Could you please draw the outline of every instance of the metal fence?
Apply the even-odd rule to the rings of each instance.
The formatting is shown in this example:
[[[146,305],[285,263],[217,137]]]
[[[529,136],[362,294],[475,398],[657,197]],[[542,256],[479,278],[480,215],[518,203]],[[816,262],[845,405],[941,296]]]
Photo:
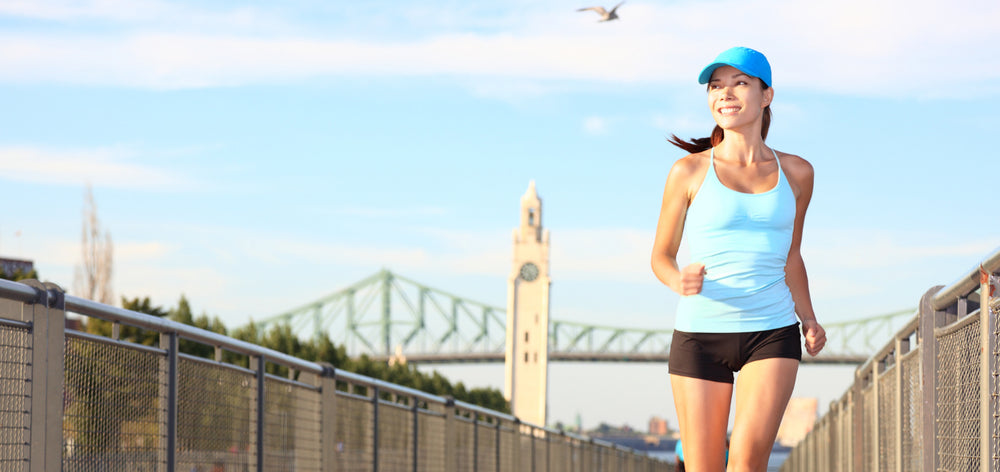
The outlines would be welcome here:
[[[534,472],[605,471],[637,472],[672,471],[673,466],[638,451],[602,441],[519,421],[510,415],[306,361],[258,346],[175,322],[68,296],[55,285],[29,281],[18,283],[0,280],[0,471],[228,472],[273,471],[418,471]],[[66,312],[115,323],[110,338],[65,328]],[[119,338],[122,326],[139,328],[159,341],[150,346]],[[214,360],[179,352],[181,339],[214,348]],[[288,378],[268,374],[268,366],[287,368]],[[249,368],[222,359],[240,357]]]
[[[931,288],[922,298],[916,315],[884,347],[857,370],[855,382],[815,425],[813,430],[793,449],[781,470],[785,472],[952,471],[1000,471],[1000,288],[1000,250],[983,260],[980,265],[951,285]]]

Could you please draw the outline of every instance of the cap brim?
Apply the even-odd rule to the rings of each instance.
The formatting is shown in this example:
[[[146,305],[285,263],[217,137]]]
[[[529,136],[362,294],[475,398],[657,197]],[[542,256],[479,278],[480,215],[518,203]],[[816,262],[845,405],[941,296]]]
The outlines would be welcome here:
[[[699,76],[699,84],[707,84],[711,79],[712,73],[718,68],[724,66],[731,65],[726,63],[717,62],[709,65],[704,68],[701,72]]]

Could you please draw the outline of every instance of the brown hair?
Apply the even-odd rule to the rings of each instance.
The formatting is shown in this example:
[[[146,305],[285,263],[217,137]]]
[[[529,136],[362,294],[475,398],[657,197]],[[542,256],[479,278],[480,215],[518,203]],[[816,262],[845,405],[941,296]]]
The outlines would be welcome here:
[[[716,146],[724,140],[724,131],[720,126],[716,125],[709,137],[699,138],[691,138],[690,141],[685,141],[672,134],[668,141],[672,144],[683,149],[692,154],[704,151]],[[770,104],[764,108],[762,120],[761,135],[762,139],[766,140],[771,119],[771,115]],[[763,90],[767,90],[770,87],[761,80],[760,82]]]

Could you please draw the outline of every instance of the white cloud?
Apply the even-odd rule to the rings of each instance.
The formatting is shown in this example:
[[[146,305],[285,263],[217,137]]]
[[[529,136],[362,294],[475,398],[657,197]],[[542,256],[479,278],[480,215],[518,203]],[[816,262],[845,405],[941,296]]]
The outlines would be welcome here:
[[[222,29],[259,28],[279,25],[273,12],[266,12],[256,8],[244,7],[220,11],[214,11],[188,6],[178,2],[168,2],[153,0],[2,0],[0,4],[0,15],[4,16],[61,22],[100,22],[128,26],[169,25],[174,28],[181,27],[200,27],[215,30]]]
[[[41,183],[79,185],[88,182],[99,187],[151,189],[186,188],[193,182],[173,172],[128,161],[135,159],[135,152],[123,149],[103,148],[84,150],[56,150],[31,147],[0,147],[0,179]]]
[[[601,135],[607,133],[608,124],[608,120],[604,118],[596,116],[592,116],[584,119],[583,128],[586,133],[593,135]]]
[[[246,33],[233,24],[240,11],[223,12],[215,20],[208,12],[200,33],[164,28],[143,28],[141,22],[129,31],[106,34],[79,32],[60,35],[24,32],[1,35],[0,82],[57,82],[161,88],[207,87],[277,82],[314,77],[374,76],[451,76],[484,93],[497,93],[494,84],[513,79],[532,94],[548,88],[529,84],[557,80],[626,83],[692,82],[693,73],[719,51],[737,41],[766,51],[776,69],[775,85],[848,93],[896,96],[977,93],[975,85],[995,84],[1000,75],[1000,56],[980,46],[1000,40],[1000,5],[987,1],[954,1],[945,6],[930,0],[894,0],[877,4],[859,0],[831,3],[779,0],[763,5],[730,0],[662,5],[636,3],[623,6],[621,21],[601,25],[553,8],[528,8],[522,16],[511,15],[493,28],[502,32],[469,32],[459,25],[483,25],[482,17],[452,18],[439,30],[420,37],[394,41],[332,38],[270,31],[270,37]],[[7,9],[40,15],[73,17],[71,2],[40,8],[20,1]],[[719,11],[741,22],[726,22],[726,33],[706,38],[703,33],[719,28]],[[147,12],[159,12],[166,4],[148,2]],[[354,20],[372,22],[376,32],[379,19],[361,17]],[[108,12],[120,10],[111,3]]]

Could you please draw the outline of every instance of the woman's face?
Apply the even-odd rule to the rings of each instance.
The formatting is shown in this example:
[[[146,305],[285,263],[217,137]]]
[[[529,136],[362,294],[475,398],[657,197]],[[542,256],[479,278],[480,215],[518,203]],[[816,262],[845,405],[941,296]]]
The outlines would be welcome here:
[[[718,125],[724,129],[731,129],[743,127],[751,124],[760,119],[764,108],[769,105],[773,96],[772,88],[763,89],[760,79],[750,76],[731,66],[721,66],[714,71],[708,84],[708,101],[713,117]]]

